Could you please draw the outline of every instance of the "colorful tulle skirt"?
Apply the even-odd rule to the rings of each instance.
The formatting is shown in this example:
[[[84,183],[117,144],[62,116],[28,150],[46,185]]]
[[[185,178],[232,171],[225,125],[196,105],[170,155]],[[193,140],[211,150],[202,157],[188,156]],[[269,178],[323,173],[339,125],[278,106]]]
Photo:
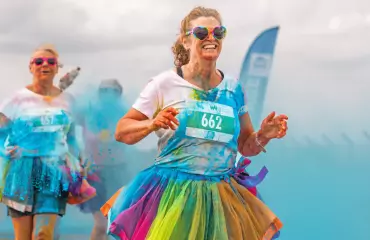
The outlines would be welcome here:
[[[208,240],[250,240],[273,239],[277,237],[282,226],[281,222],[275,215],[257,196],[255,185],[261,179],[250,177],[237,171],[221,177],[210,177],[185,173],[172,169],[155,166],[141,172],[128,186],[119,190],[101,209],[104,215],[108,216],[108,233],[117,239],[126,240]]]

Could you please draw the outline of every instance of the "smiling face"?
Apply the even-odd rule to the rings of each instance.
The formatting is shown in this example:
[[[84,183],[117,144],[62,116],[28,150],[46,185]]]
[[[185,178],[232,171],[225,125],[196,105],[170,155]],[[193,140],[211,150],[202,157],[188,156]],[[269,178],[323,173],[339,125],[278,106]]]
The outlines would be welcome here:
[[[196,19],[191,21],[190,24],[192,29],[189,29],[188,36],[184,37],[183,42],[185,48],[190,50],[190,62],[193,59],[202,60],[213,61],[215,62],[218,58],[221,52],[222,48],[222,39],[216,39],[213,34],[215,27],[217,32],[221,29],[225,29],[220,26],[220,22],[216,18],[212,17],[200,17]],[[209,35],[205,34],[205,30],[208,30]],[[203,36],[207,36],[203,39],[202,38],[204,37],[198,38],[203,35]]]
[[[43,82],[48,81],[52,81],[55,76],[58,72],[58,66],[57,59],[56,55],[52,52],[47,50],[39,50],[34,53],[31,59],[30,66],[30,71],[33,75],[34,79],[36,79],[39,81]]]

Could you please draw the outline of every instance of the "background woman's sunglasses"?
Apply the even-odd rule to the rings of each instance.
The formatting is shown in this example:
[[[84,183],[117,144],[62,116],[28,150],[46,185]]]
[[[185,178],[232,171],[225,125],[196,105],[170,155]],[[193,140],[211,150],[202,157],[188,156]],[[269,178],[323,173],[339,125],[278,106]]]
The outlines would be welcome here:
[[[200,40],[204,40],[210,35],[208,34],[212,34],[214,38],[218,40],[223,40],[221,39],[225,38],[227,30],[226,29],[224,26],[220,26],[213,28],[209,28],[201,26],[196,26],[198,27],[194,27],[191,31],[186,32],[186,36],[188,36],[191,34],[195,35],[193,36]]]
[[[48,65],[55,66],[57,63],[57,59],[55,58],[34,58],[31,62],[31,63],[36,65],[39,66],[43,64],[44,64],[45,61]]]

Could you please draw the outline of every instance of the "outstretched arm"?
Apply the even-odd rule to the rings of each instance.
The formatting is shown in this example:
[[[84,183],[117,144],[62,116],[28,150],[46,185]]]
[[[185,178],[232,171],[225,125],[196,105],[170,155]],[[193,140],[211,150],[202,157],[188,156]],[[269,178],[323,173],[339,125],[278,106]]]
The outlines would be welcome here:
[[[264,146],[266,146],[270,140],[263,135],[261,131],[255,132],[249,115],[247,112],[240,117],[240,134],[238,140],[238,151],[244,156],[249,157],[258,155],[260,152],[264,151]]]
[[[124,117],[119,120],[116,128],[115,137],[117,141],[125,143],[131,145],[136,143],[140,141],[153,132],[154,128],[151,128],[152,122],[147,116],[135,109],[131,108]]]
[[[138,142],[147,136],[151,133],[161,128],[165,129],[169,129],[176,130],[180,122],[175,118],[179,111],[171,107],[168,107],[156,113],[154,119],[148,119],[148,117],[139,111],[132,108],[118,123],[116,131],[116,140],[128,144],[134,144]]]
[[[256,132],[253,129],[252,123],[248,113],[243,114],[240,118],[241,129],[240,134],[238,141],[238,149],[241,154],[246,157],[250,156],[254,156],[258,155],[261,151],[265,151],[264,146],[266,146],[271,139],[277,138],[281,138],[285,136],[288,128],[287,123],[288,117],[285,115],[280,115],[276,116],[274,111],[264,119],[261,125],[261,129]]]

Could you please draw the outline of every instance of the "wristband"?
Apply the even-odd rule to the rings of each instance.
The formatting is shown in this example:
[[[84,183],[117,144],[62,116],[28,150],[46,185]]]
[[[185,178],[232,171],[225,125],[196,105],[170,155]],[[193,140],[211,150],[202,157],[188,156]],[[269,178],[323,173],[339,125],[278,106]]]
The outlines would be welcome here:
[[[256,133],[255,142],[258,147],[260,147],[260,148],[265,154],[267,152],[263,145],[261,143],[258,136],[258,132]]]

